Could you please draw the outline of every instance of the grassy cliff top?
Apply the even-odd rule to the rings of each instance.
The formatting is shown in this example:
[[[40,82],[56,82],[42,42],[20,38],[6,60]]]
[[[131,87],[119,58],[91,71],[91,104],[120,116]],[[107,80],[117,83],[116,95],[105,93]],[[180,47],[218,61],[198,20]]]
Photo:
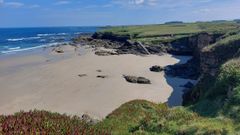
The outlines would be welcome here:
[[[235,49],[236,49],[240,48],[239,44],[240,42],[240,32],[235,32],[237,33],[228,34],[224,35],[227,36],[217,42],[209,46],[206,46],[204,49],[204,51],[211,51],[218,48],[223,49],[225,47],[227,47],[231,45],[235,45]]]
[[[228,119],[214,118],[206,118],[202,117],[197,114],[190,111],[183,107],[168,108],[165,104],[157,104],[150,102],[142,100],[136,100],[124,104],[107,117],[107,118],[96,126],[99,129],[107,129],[111,128],[112,134],[120,135],[121,134],[128,135],[132,134],[151,135],[159,135],[157,134],[168,135],[178,134],[185,135],[194,135],[192,134],[201,135],[205,134],[208,135],[212,134],[216,135],[229,134],[233,134],[237,132],[236,129],[237,125],[234,125],[233,121]]]
[[[124,26],[108,27],[104,29],[103,29],[96,33],[118,36],[127,37],[131,40],[135,41],[139,41],[145,44],[147,44],[151,45],[163,43],[170,42],[174,40],[192,35],[203,32],[214,33],[224,34],[235,30],[240,28],[240,23],[239,23],[235,21],[224,21],[220,22],[207,22],[185,23],[164,24],[146,25]]]
[[[174,34],[172,35],[180,35],[197,33],[202,32],[224,32],[236,29],[237,28],[240,26],[237,22],[231,21],[227,21],[225,22],[205,22],[189,23],[169,24],[149,25],[128,26],[126,26],[110,27],[102,30],[99,32],[111,32],[115,34],[122,35],[130,35],[135,38],[152,37],[168,35]]]

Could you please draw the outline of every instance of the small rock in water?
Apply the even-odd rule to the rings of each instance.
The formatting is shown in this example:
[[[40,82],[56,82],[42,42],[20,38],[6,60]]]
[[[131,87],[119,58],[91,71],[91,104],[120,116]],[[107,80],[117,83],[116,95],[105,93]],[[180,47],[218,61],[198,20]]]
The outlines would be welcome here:
[[[151,81],[150,80],[145,78],[146,77],[142,77],[130,76],[126,76],[124,75],[125,80],[128,82],[132,83],[145,84],[151,84]]]
[[[150,71],[155,72],[161,72],[165,69],[163,67],[155,65],[156,66],[152,66],[150,69]]]

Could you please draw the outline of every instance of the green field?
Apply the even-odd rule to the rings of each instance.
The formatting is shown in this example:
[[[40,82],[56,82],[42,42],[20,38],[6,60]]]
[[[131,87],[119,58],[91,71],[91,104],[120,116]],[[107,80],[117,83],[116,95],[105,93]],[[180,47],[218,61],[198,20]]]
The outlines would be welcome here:
[[[234,21],[228,21],[224,22],[204,22],[190,23],[170,24],[149,25],[128,26],[109,27],[98,32],[107,33],[113,33],[114,35],[125,36],[129,36],[131,40],[135,40],[140,41],[147,44],[160,44],[158,43],[174,40],[183,37],[202,32],[215,33],[225,33],[230,31],[234,31],[240,27],[240,24]]]

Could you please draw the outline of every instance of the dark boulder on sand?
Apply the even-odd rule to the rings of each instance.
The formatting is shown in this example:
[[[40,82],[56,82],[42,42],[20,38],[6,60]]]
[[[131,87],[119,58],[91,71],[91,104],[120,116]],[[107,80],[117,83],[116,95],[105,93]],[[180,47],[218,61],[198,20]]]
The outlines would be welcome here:
[[[150,69],[150,71],[155,72],[160,72],[164,71],[164,68],[160,66],[156,65],[154,67],[153,65]]]
[[[124,75],[125,80],[128,82],[132,83],[145,84],[151,84],[151,81],[150,80],[145,78],[146,77],[142,77],[130,76],[126,76]]]

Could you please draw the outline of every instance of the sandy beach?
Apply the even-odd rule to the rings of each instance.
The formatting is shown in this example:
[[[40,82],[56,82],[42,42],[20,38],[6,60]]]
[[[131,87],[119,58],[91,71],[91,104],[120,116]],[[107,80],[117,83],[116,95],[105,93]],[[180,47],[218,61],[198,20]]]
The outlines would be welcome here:
[[[75,47],[67,46],[64,47],[65,53],[61,54],[53,53],[51,51],[43,50],[45,52],[20,56],[15,56],[8,58],[0,59],[1,62],[0,67],[0,114],[10,114],[22,110],[27,111],[35,109],[41,110],[42,109],[61,113],[65,113],[73,115],[81,115],[85,113],[97,118],[103,118],[122,104],[131,100],[138,99],[144,99],[158,103],[168,102],[172,105],[180,105],[181,103],[182,85],[186,84],[189,80],[177,78],[166,77],[163,72],[159,73],[150,72],[149,68],[154,65],[166,66],[178,63],[183,63],[190,59],[190,57],[175,57],[167,54],[160,56],[156,55],[142,56],[138,56],[129,54],[125,55],[107,56],[96,56],[93,51],[84,47],[79,48],[76,52]],[[126,82],[122,75],[143,76],[151,80],[152,84],[133,84]],[[106,78],[97,78],[98,75],[106,76]]]

